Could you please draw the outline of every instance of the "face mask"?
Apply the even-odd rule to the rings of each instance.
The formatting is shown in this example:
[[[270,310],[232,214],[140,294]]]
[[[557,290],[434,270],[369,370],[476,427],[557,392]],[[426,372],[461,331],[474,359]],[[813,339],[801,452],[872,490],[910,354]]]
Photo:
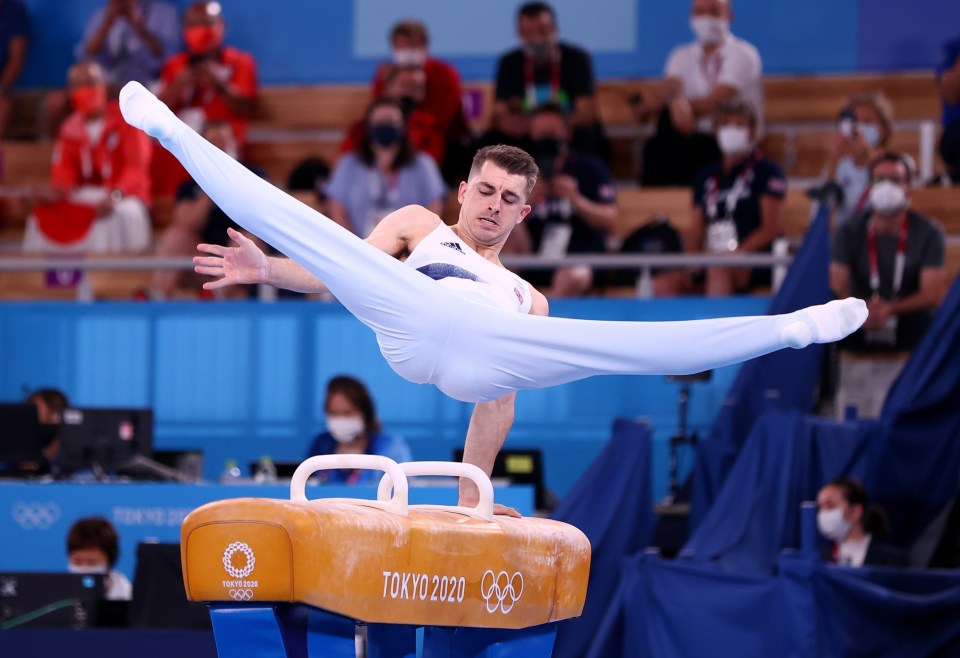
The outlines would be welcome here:
[[[397,66],[404,67],[416,67],[423,66],[427,59],[427,54],[425,50],[417,49],[397,49],[393,51],[393,61]]]
[[[221,45],[223,37],[223,28],[221,24],[215,25],[202,25],[189,27],[184,30],[184,39],[189,51],[194,54],[205,54],[215,49]]]
[[[391,146],[399,142],[402,136],[402,132],[400,128],[393,124],[374,124],[369,129],[369,137],[373,143],[386,147]]]
[[[357,438],[363,434],[364,430],[364,422],[362,417],[350,416],[327,416],[327,429],[336,441],[343,443],[349,442]]]
[[[82,86],[71,89],[69,93],[71,103],[75,110],[86,116],[90,116],[98,113],[102,111],[106,104],[106,88],[103,86]]]
[[[108,569],[106,565],[81,566],[68,563],[68,572],[73,574],[90,575],[107,575]]]
[[[563,144],[561,140],[553,137],[545,137],[534,141],[533,146],[533,150],[537,159],[552,159],[557,157],[561,152]]]
[[[725,40],[729,32],[729,20],[724,18],[719,18],[707,16],[695,16],[691,18],[690,25],[699,42],[703,43],[712,44],[720,43]]]
[[[731,125],[720,127],[717,131],[717,142],[722,152],[726,155],[733,155],[746,152],[751,146],[749,129],[742,126]]]
[[[906,208],[909,203],[904,189],[892,181],[882,180],[873,185],[870,191],[869,198],[870,205],[874,211],[883,216],[892,216],[897,214]]]
[[[861,123],[859,126],[859,131],[871,148],[876,148],[880,141],[880,134],[878,126],[875,124],[867,124]]]
[[[528,56],[535,61],[540,62],[548,61],[552,57],[553,51],[553,42],[548,40],[549,41],[535,42],[525,44],[524,49]]]
[[[819,510],[817,517],[817,522],[818,528],[821,534],[828,539],[835,542],[840,542],[844,540],[849,533],[852,526],[850,522],[845,519],[841,508],[835,508],[830,510]]]

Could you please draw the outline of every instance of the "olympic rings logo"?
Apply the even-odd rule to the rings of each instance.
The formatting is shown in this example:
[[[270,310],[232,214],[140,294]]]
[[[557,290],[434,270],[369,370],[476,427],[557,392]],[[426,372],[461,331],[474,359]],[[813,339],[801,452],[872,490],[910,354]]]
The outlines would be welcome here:
[[[500,571],[498,575],[488,569],[484,574],[481,581],[481,597],[485,600],[487,613],[493,613],[499,608],[503,614],[509,613],[522,596],[524,584],[521,572],[516,572],[511,576],[504,571]]]
[[[240,579],[247,578],[254,571],[255,563],[255,556],[253,551],[246,543],[240,542],[232,542],[226,549],[223,555],[222,562],[227,573],[232,577],[236,579]],[[237,551],[243,553],[246,558],[246,562],[244,566],[240,568],[233,567],[232,558]]]
[[[55,502],[49,501],[45,503],[36,501],[30,502],[18,501],[11,507],[11,515],[14,521],[24,530],[48,530],[59,520],[61,513],[59,505]]]
[[[253,591],[249,589],[233,589],[229,591],[231,598],[237,601],[250,601],[253,597]]]

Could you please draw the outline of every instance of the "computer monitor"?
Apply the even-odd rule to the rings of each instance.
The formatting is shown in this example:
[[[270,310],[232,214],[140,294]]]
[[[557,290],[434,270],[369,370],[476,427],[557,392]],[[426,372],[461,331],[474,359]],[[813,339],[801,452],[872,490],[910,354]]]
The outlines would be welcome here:
[[[37,407],[32,404],[0,403],[0,470],[15,471],[21,462],[35,462],[41,459],[43,443],[42,427],[39,422]]]
[[[149,409],[90,408],[68,408],[63,411],[60,432],[59,466],[62,473],[68,473],[89,469],[107,472],[120,471],[139,460],[150,458],[152,454],[153,414]]]
[[[65,628],[82,629],[97,625],[100,603],[103,598],[103,575],[27,572],[0,572],[0,629],[27,628]]]
[[[536,449],[525,449],[515,448],[501,450],[497,456],[491,474],[491,481],[505,481],[511,484],[524,484],[533,486],[535,494],[535,506],[536,510],[551,511],[555,504],[553,496],[547,489],[545,485],[542,450]],[[454,460],[460,462],[463,458],[463,449],[455,449],[454,454]]]

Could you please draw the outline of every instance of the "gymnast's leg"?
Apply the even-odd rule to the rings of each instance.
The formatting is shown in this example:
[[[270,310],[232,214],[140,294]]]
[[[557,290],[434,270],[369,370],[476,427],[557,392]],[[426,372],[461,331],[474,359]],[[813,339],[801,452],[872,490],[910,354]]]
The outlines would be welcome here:
[[[385,357],[402,375],[415,381],[422,381],[433,369],[433,358],[427,358],[428,364],[417,358],[445,339],[450,323],[463,299],[385,253],[369,245],[332,221],[263,180],[208,142],[178,119],[165,105],[138,83],[128,83],[120,93],[121,110],[126,121],[154,137],[181,162],[197,183],[224,212],[242,226],[269,243],[304,267],[322,281],[349,311],[376,332]]]
[[[845,299],[783,315],[727,318],[676,322],[615,322],[529,316],[488,309],[470,309],[461,315],[443,354],[432,383],[456,399],[491,400],[513,390],[549,387],[596,375],[613,374],[651,375],[688,374],[744,361],[788,347],[801,348],[811,344],[837,341],[855,331],[868,317],[863,300]],[[466,366],[462,354],[491,355]]]

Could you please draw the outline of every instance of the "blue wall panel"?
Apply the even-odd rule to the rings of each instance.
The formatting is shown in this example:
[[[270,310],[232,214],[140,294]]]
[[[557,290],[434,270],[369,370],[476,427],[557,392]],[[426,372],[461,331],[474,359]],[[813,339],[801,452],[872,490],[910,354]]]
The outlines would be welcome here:
[[[516,44],[514,12],[519,0],[452,9],[450,3],[429,0],[304,2],[297,0],[230,0],[223,3],[228,23],[228,42],[255,54],[264,85],[367,82],[386,51],[388,25],[399,15],[423,18],[434,36],[434,53],[453,62],[466,80],[490,80],[494,76],[497,54]],[[937,48],[956,28],[960,4],[951,0],[917,0],[905,12],[901,0],[812,0],[801,3],[783,3],[764,0],[735,0],[734,33],[757,45],[768,73],[804,73],[830,71],[931,68]],[[574,0],[554,0],[563,37],[594,52],[597,76],[601,79],[660,75],[670,48],[693,38],[688,25],[689,3],[685,0],[603,0],[589,4]],[[33,18],[34,38],[22,86],[61,86],[87,18],[104,0],[24,0]],[[171,0],[183,8],[188,0]]]
[[[155,408],[155,444],[160,449],[199,449],[204,452],[206,477],[216,477],[228,457],[244,465],[266,453],[282,461],[302,458],[313,435],[323,428],[322,399],[327,378],[339,373],[351,373],[369,383],[385,427],[408,438],[418,459],[449,459],[454,448],[462,446],[472,406],[446,398],[431,386],[410,384],[393,373],[379,354],[373,334],[337,304],[282,302],[270,305],[246,302],[225,304],[0,304],[0,400],[23,399],[25,387],[54,386],[64,389],[76,404],[91,406],[147,405]],[[544,448],[548,483],[562,495],[608,439],[611,423],[616,416],[648,418],[654,428],[657,454],[656,491],[663,492],[665,473],[665,441],[676,431],[678,386],[660,377],[598,377],[518,395],[516,421],[507,446]],[[688,319],[762,313],[768,302],[762,298],[747,297],[722,300],[585,300],[554,303],[553,315],[614,320]],[[694,385],[690,410],[691,429],[705,431],[723,400],[737,367],[716,370],[712,383]]]
[[[858,0],[861,6],[859,14],[860,32],[858,55],[860,68],[865,70],[904,69],[931,69],[936,65],[941,46],[948,40],[960,37],[960,3],[955,0],[913,0],[907,4],[900,0]]]

